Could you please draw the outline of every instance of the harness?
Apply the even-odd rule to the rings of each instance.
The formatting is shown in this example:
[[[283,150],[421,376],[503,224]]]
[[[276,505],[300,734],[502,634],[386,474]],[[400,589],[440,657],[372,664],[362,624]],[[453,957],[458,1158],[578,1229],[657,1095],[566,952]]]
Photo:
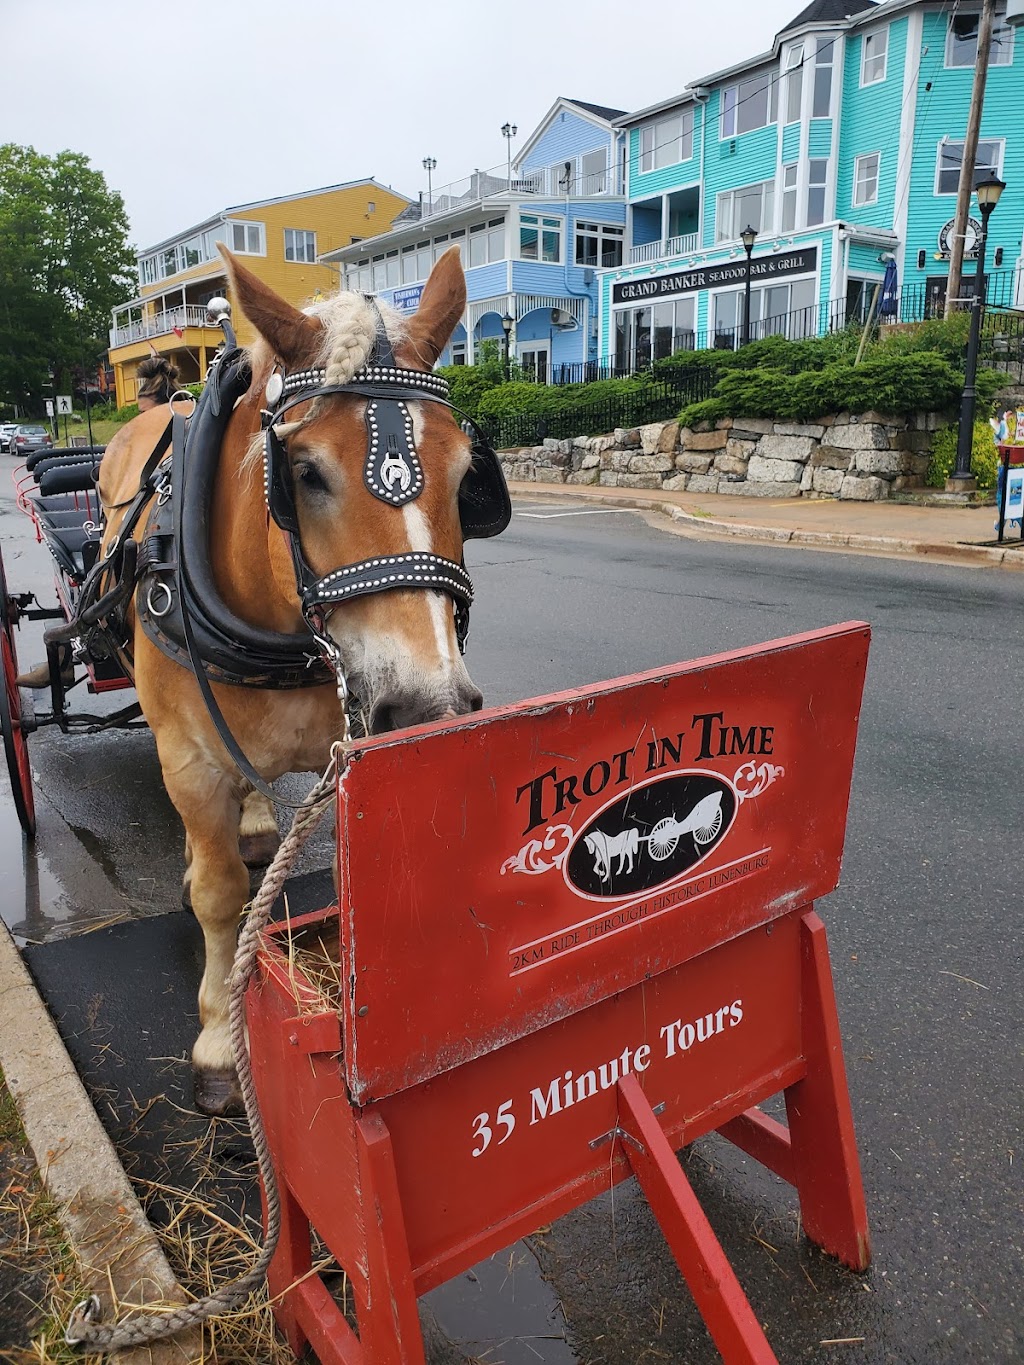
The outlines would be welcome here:
[[[424,474],[415,446],[413,420],[406,403],[413,400],[433,402],[461,415],[473,438],[472,461],[459,489],[458,502],[463,540],[496,536],[510,524],[511,507],[503,472],[491,443],[476,423],[450,402],[448,384],[441,376],[398,367],[378,312],[376,343],[370,363],[344,384],[328,384],[325,369],[307,369],[291,373],[276,368],[268,379],[263,417],[265,497],[271,516],[288,538],[303,616],[322,651],[339,668],[337,647],[327,634],[326,619],[335,606],[354,597],[396,589],[440,590],[452,599],[459,651],[465,652],[474,589],[465,565],[430,552],[420,551],[370,558],[339,567],[318,578],[309,566],[302,552],[290,462],[277,428],[287,412],[304,403],[337,395],[356,395],[367,399],[364,421],[368,440],[362,475],[367,490],[380,501],[397,509],[418,498],[424,487]]]
[[[262,421],[264,436],[264,493],[269,514],[287,538],[306,630],[293,634],[269,631],[237,617],[217,590],[210,557],[210,511],[225,429],[236,404],[252,385],[248,359],[225,324],[229,349],[217,357],[191,418],[175,413],[147,463],[118,533],[83,586],[75,619],[52,634],[72,639],[99,630],[119,652],[128,644],[121,611],[136,588],[136,609],[144,630],[163,652],[193,671],[217,731],[239,769],[252,785],[273,798],[232,737],[209,683],[292,689],[336,682],[343,703],[348,695],[339,648],[327,629],[330,614],[340,603],[372,593],[413,589],[442,592],[452,600],[458,648],[465,650],[474,588],[464,564],[424,551],[375,556],[316,575],[303,554],[290,461],[279,428],[286,413],[302,404],[338,396],[365,397],[366,452],[363,468],[364,485],[376,499],[399,510],[422,494],[426,478],[416,448],[409,401],[430,401],[459,414],[472,437],[472,461],[457,494],[463,540],[496,536],[508,526],[512,509],[500,462],[484,431],[450,401],[447,382],[438,375],[398,367],[375,302],[367,300],[377,314],[376,344],[368,363],[345,384],[328,384],[325,369],[273,370],[267,383]],[[139,547],[129,538],[149,503],[149,513]]]

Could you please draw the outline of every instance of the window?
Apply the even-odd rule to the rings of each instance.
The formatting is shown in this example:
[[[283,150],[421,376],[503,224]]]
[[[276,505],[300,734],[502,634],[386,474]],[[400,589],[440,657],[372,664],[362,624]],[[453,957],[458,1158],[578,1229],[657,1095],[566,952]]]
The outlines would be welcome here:
[[[232,251],[239,254],[260,255],[265,255],[263,231],[263,224],[252,222],[230,222],[228,226],[231,242]]]
[[[401,278],[403,284],[410,284],[417,281],[415,245],[403,247],[401,255]]]
[[[793,163],[782,167],[783,178],[782,187],[782,211],[781,232],[789,232],[795,230],[796,224],[798,164]]]
[[[642,127],[640,131],[640,170],[644,173],[691,159],[693,152],[693,112],[691,108],[673,116]]]
[[[963,141],[947,141],[940,144],[938,150],[936,194],[957,194],[964,147]],[[973,181],[975,186],[983,179],[993,175],[999,176],[1002,154],[1002,140],[978,140]]]
[[[492,262],[503,261],[506,256],[505,231],[505,221],[503,217],[488,221],[487,228],[487,242],[488,260]]]
[[[828,164],[827,160],[810,159],[809,166],[806,226],[810,227],[823,223],[825,216],[825,202]]]
[[[386,270],[386,265],[383,256],[378,256],[374,258],[372,266],[372,283],[373,287],[372,292],[378,293],[387,287]]]
[[[860,206],[875,204],[878,199],[878,190],[880,155],[876,152],[855,157],[854,176],[853,205]]]
[[[159,258],[160,276],[165,277],[175,274],[178,268],[176,248],[172,247],[163,252]]]
[[[427,242],[416,246],[416,279],[421,280],[427,279],[430,273],[432,261],[431,243]]]
[[[376,207],[375,201],[368,201],[366,211],[369,214],[375,213]]]
[[[197,236],[185,241],[179,249],[182,269],[188,269],[198,265],[205,259],[202,238]]]
[[[468,266],[473,267],[486,264],[487,256],[486,225],[482,223],[470,228],[468,247]]]
[[[770,231],[773,226],[774,204],[774,181],[767,181],[718,194],[716,206],[716,242],[736,240],[747,225],[752,226],[757,232]]]
[[[609,189],[607,163],[607,151],[602,148],[590,152],[584,153],[582,157],[582,174],[583,180],[581,192],[585,195],[600,194],[607,193]]]
[[[441,258],[448,249],[450,244],[447,233],[434,239],[433,246],[433,261],[436,262]]]
[[[777,83],[771,71],[764,71],[723,90],[721,100],[721,137],[726,138],[762,127],[775,122],[777,117]]]
[[[835,42],[831,39],[818,39],[815,60],[812,108],[812,118],[829,117],[831,107],[832,79],[832,67]]]
[[[785,61],[785,110],[784,121],[788,123],[799,121],[801,114],[804,51],[802,43],[789,49]]]
[[[615,360],[618,369],[628,371],[640,370],[649,366],[653,360],[664,358],[679,350],[693,350],[695,346],[695,300],[693,295],[656,304],[652,307],[617,310],[614,315],[616,344]]]
[[[156,261],[154,257],[147,257],[140,260],[139,270],[140,284],[150,284],[155,283],[156,277]]]
[[[792,340],[817,335],[816,281],[811,278],[752,288],[750,298],[750,339],[756,340],[769,335],[782,335]],[[714,295],[714,347],[718,349],[734,349],[743,341],[744,290],[729,290]]]
[[[861,87],[885,80],[887,65],[888,27],[865,35],[862,44],[862,58],[860,82]]]
[[[399,254],[396,249],[387,253],[385,263],[386,288],[396,288],[401,282]]]
[[[980,13],[958,13],[951,16],[946,42],[945,65],[949,67],[972,67],[976,66]],[[1006,22],[1006,5],[1002,4],[997,7],[993,28],[989,60],[989,65],[1010,65],[1013,59],[1013,32]]]
[[[579,265],[600,266],[618,266],[622,264],[624,227],[614,225],[577,222],[575,232],[575,263]]]
[[[316,259],[316,237],[314,232],[302,230],[284,229],[285,261],[314,264]]]
[[[560,259],[561,220],[534,215],[520,214],[520,259],[527,260],[558,263]]]

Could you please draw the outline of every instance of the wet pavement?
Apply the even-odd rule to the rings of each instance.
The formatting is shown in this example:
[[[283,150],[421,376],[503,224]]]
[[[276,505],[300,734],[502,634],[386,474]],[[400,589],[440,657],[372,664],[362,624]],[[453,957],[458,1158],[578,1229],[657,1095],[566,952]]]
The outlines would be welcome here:
[[[876,1256],[867,1276],[845,1272],[801,1240],[793,1191],[724,1142],[709,1137],[682,1154],[687,1172],[781,1361],[1011,1362],[1024,1357],[1022,1326],[1021,1052],[1019,726],[1023,633],[1018,576],[773,547],[682,540],[651,529],[629,513],[589,514],[574,517],[519,517],[504,538],[467,547],[478,594],[468,663],[489,702],[501,703],[851,618],[867,619],[875,627],[842,885],[819,907],[828,929]],[[40,827],[34,850],[25,851],[0,777],[2,914],[37,960],[55,952],[52,992],[101,954],[124,983],[114,1015],[72,1026],[94,1052],[116,1032],[138,1031],[139,1058],[182,1058],[192,1021],[175,1016],[181,1037],[144,1039],[149,1003],[146,969],[129,970],[117,944],[190,922],[176,910],[181,869],[181,827],[162,792],[152,741],[145,733],[67,739],[50,729],[31,739]],[[431,1347],[437,1362],[479,1354],[489,1362],[712,1362],[716,1353],[642,1197],[630,1181],[429,1297],[429,1308],[458,1347]],[[47,590],[50,563],[13,512],[0,469],[0,536],[10,588]],[[304,869],[329,866],[327,834],[307,850]],[[23,663],[41,657],[26,630],[18,640]],[[175,991],[187,996],[187,953],[174,971]],[[182,1068],[165,1059],[163,1085]],[[88,1002],[88,970],[76,992]],[[124,1100],[116,1068],[109,1086]]]

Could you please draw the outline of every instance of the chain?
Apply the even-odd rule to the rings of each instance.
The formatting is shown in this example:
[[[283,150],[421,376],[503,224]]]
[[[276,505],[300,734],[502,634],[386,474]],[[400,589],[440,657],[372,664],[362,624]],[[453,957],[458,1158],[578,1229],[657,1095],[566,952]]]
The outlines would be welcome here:
[[[341,739],[333,744],[328,765],[297,810],[292,823],[251,904],[240,935],[229,981],[230,1037],[242,1096],[265,1193],[267,1215],[265,1241],[253,1267],[244,1275],[201,1300],[165,1313],[135,1316],[117,1324],[102,1324],[100,1298],[95,1294],[80,1302],[73,1310],[65,1334],[66,1343],[106,1353],[163,1339],[234,1309],[262,1285],[280,1234],[280,1194],[259,1109],[245,1034],[244,999],[270,915],[298,853],[334,800],[338,764],[346,753],[350,740],[350,720],[344,703],[348,695],[343,673],[337,672],[343,719]]]

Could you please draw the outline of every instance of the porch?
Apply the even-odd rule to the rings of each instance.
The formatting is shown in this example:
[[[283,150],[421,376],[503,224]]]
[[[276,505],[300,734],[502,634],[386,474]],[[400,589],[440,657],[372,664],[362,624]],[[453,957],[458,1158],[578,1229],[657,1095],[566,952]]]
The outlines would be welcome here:
[[[691,187],[632,204],[629,211],[629,264],[638,264],[692,254],[700,249],[700,186]]]

